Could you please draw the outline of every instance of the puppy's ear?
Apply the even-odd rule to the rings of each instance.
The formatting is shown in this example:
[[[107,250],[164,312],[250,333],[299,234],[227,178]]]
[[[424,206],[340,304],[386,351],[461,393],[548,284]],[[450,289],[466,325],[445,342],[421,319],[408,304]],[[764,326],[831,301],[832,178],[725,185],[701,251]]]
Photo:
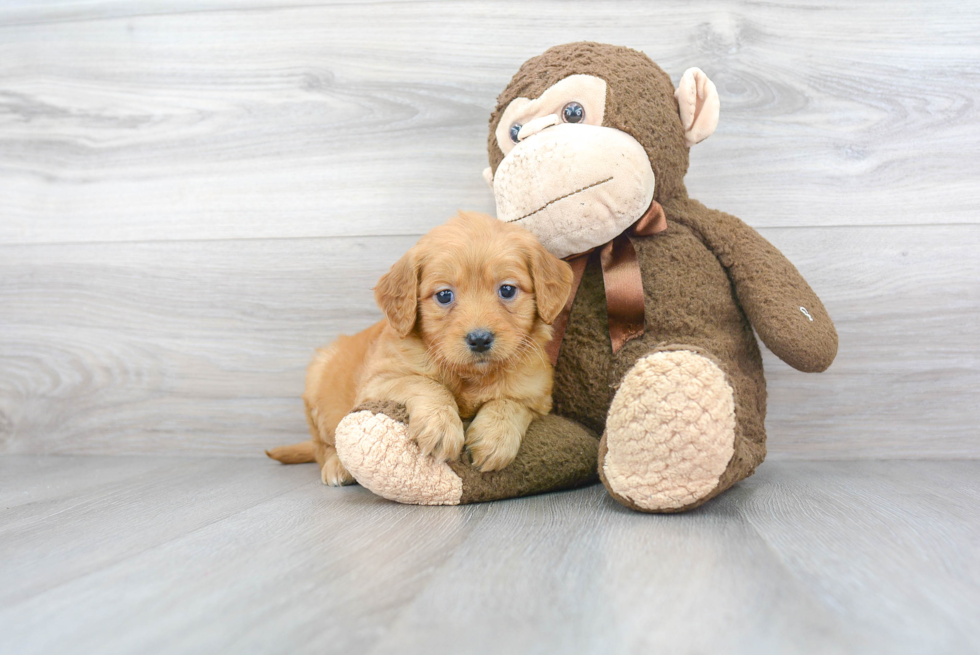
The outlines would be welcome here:
[[[383,311],[388,321],[400,336],[405,337],[413,330],[417,315],[419,261],[414,247],[392,266],[388,273],[383,275],[374,289],[376,303]]]
[[[535,238],[530,257],[530,271],[534,286],[538,316],[547,324],[552,324],[561,312],[571,292],[573,280],[573,273],[569,264],[549,253]]]

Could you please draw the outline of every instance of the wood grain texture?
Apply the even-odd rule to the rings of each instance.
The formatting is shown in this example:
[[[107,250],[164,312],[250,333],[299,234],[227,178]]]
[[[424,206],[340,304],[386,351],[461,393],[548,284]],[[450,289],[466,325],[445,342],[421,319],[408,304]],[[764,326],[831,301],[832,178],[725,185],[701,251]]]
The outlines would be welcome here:
[[[369,290],[377,278],[414,240],[406,237],[0,247],[0,444],[0,451],[20,453],[207,453],[260,457],[263,448],[306,438],[301,402],[303,373],[315,347],[369,325],[380,316]],[[980,414],[974,392],[980,385],[980,257],[980,226],[767,229],[763,233],[791,257],[824,300],[841,333],[840,353],[833,367],[821,376],[798,373],[767,353],[766,364],[770,390],[769,447],[774,457],[978,457]]]
[[[140,474],[127,484],[108,484],[80,495],[67,494],[57,502],[0,512],[3,521],[0,612],[0,649],[4,652],[93,652],[108,653],[159,652],[293,652],[283,642],[292,639],[307,652],[362,652],[358,646],[370,642],[405,602],[413,596],[483,514],[484,508],[437,510],[396,506],[356,486],[326,494],[312,467],[284,467],[276,463],[230,459],[126,460]],[[30,484],[35,460],[7,456],[0,459],[8,484]],[[95,458],[75,458],[77,468],[83,470]],[[105,632],[110,624],[132,628]]]
[[[980,5],[957,2],[774,3],[598,2],[573,9],[563,2],[537,2],[532,13],[522,2],[239,3],[219,2],[7,2],[0,17],[0,243],[14,243],[421,234],[456,207],[490,210],[492,200],[482,181],[486,122],[496,96],[522,61],[556,43],[582,39],[619,43],[645,50],[677,79],[686,67],[699,65],[715,79],[723,100],[719,133],[695,149],[688,183],[693,196],[763,227],[976,222],[980,165],[976,107],[980,98]]]
[[[638,515],[613,502],[602,487],[475,506],[435,508],[401,506],[381,500],[360,487],[323,488],[313,466],[292,467],[243,459],[55,457],[0,456],[0,480],[18,495],[36,496],[54,466],[61,472],[60,490],[10,509],[0,505],[0,591],[0,651],[14,653],[325,653],[580,653],[719,652],[756,655],[792,653],[974,653],[980,646],[980,629],[973,610],[980,602],[979,462],[767,462],[757,474],[711,504],[685,515]],[[134,475],[92,488],[90,469],[128,463]]]
[[[84,576],[129,556],[152,549],[178,535],[191,532],[277,495],[307,484],[308,480],[277,470],[254,478],[250,484],[243,484],[249,464],[244,460],[203,460],[158,458],[129,462],[129,476],[105,476],[98,484],[92,484],[87,470],[87,459],[76,460],[74,470],[62,474],[77,483],[57,494],[28,492],[30,497],[43,496],[13,507],[3,506],[0,530],[0,552],[6,562],[18,561],[18,566],[5,572],[6,583],[0,590],[0,608],[6,607],[65,583],[66,579]],[[18,461],[1,458],[5,485],[12,485],[24,476],[24,470],[10,470]],[[36,486],[37,482],[27,479],[27,487]],[[48,465],[42,460],[36,468],[44,468]],[[106,529],[91,529],[93,525],[101,525]],[[239,481],[238,485],[229,484],[229,479]]]
[[[977,650],[980,625],[975,609],[980,601],[980,533],[975,515],[980,502],[979,462],[892,462],[870,466],[856,462],[836,462],[832,471],[822,464],[797,463],[783,475],[777,467],[761,473],[763,485],[737,487],[733,502],[799,582],[824,600],[837,617],[870,633],[884,634],[901,621],[902,649],[923,653],[969,653]],[[870,651],[884,650],[882,643],[874,643]],[[909,609],[922,600],[923,604],[913,611]]]
[[[854,457],[980,457],[980,405],[976,401],[976,390],[980,388],[980,257],[980,226],[767,230],[763,233],[795,263],[825,303],[838,329],[840,340],[838,357],[827,372],[813,376],[795,371],[763,349],[769,395],[768,428],[771,452],[776,456],[849,458]]]
[[[0,2],[0,453],[200,453],[257,456],[265,446],[305,436],[299,394],[311,350],[378,317],[368,289],[421,232],[462,208],[492,210],[491,197],[482,180],[486,122],[497,95],[522,61],[556,43],[584,38],[642,48],[677,79],[686,67],[698,64],[713,77],[722,96],[722,123],[716,135],[694,149],[688,183],[692,195],[754,224],[793,260],[825,301],[841,332],[841,355],[827,374],[805,377],[765,354],[770,394],[770,451],[774,457],[977,457],[980,453],[980,349],[979,188],[980,4],[955,2],[775,3],[596,2],[591,4],[492,2],[385,2],[178,0],[8,0]]]
[[[305,368],[316,349],[342,333],[357,332],[380,318],[370,290],[378,278],[415,239],[392,237],[360,240],[334,239],[6,247],[0,265],[0,303],[6,306],[0,321],[0,439],[13,451],[109,453],[205,451],[258,456],[269,446],[308,438],[300,400]]]

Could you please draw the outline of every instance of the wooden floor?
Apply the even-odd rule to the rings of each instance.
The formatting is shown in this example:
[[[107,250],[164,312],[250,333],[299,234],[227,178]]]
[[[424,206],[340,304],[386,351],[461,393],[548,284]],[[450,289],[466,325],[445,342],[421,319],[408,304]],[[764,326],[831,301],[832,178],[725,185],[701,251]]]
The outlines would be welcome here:
[[[469,507],[425,508],[391,504],[358,487],[339,489],[321,487],[312,466],[288,467],[257,459],[0,456],[0,653],[465,653],[472,652],[721,653],[976,653],[980,648],[980,461],[768,462],[757,475],[701,510],[677,516],[640,515],[616,505],[600,487]]]

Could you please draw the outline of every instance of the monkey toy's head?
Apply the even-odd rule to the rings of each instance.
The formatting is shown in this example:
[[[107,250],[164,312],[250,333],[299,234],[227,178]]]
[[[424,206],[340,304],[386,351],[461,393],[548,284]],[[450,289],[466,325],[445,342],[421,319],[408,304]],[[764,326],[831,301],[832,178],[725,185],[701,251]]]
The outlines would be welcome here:
[[[490,166],[484,173],[495,194],[498,219],[519,224],[534,233],[553,254],[563,257],[587,251],[620,235],[645,213],[654,199],[661,202],[685,192],[683,182],[688,164],[688,148],[711,134],[718,123],[719,105],[716,87],[699,68],[685,71],[676,92],[668,75],[643,53],[622,47],[583,42],[556,46],[524,63],[500,96],[491,118],[488,143]]]

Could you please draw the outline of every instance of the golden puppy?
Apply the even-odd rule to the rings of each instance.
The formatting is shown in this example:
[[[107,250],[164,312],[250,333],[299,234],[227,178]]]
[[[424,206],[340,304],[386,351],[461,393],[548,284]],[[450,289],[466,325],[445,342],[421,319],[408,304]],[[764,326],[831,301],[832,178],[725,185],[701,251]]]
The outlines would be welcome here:
[[[382,277],[374,292],[385,319],[352,337],[342,336],[327,348],[318,351],[307,372],[304,400],[312,441],[268,450],[267,455],[284,463],[317,461],[324,484],[341,485],[355,481],[340,462],[334,447],[334,430],[341,419],[359,404],[370,401],[393,401],[405,405],[409,414],[409,434],[423,452],[441,460],[456,459],[466,447],[474,465],[482,471],[501,470],[514,459],[530,421],[550,411],[553,371],[544,350],[552,335],[551,324],[560,313],[571,290],[572,274],[569,265],[548,253],[529,232],[479,213],[463,213],[429,232]],[[465,431],[462,421],[472,419]]]

